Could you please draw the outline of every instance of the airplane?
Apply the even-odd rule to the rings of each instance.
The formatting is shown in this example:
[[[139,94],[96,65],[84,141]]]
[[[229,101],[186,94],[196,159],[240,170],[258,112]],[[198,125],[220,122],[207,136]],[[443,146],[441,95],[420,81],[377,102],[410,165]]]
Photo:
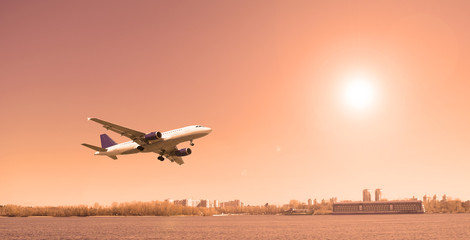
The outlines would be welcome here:
[[[189,155],[193,152],[190,148],[177,149],[177,144],[184,142],[189,141],[191,146],[194,146],[193,140],[208,135],[213,129],[199,125],[189,126],[169,131],[163,133],[158,131],[147,133],[134,130],[95,118],[89,118],[87,119],[101,124],[105,129],[110,130],[131,139],[131,141],[118,144],[114,141],[106,134],[100,134],[101,147],[96,146],[84,143],[82,145],[96,151],[94,155],[100,155],[109,157],[117,161],[117,155],[123,155],[139,153],[153,152],[159,154],[158,160],[164,161],[165,157],[172,162],[175,162],[180,165],[184,163],[182,157]]]

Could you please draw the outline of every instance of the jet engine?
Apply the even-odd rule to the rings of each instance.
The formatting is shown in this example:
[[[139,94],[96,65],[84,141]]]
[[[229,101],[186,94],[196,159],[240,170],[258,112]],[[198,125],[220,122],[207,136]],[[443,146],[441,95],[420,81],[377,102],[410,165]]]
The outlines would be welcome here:
[[[175,151],[174,154],[174,155],[179,156],[186,156],[191,154],[192,152],[190,148],[183,148],[185,149],[180,149]]]
[[[152,133],[145,134],[144,139],[146,141],[150,141],[160,139],[162,137],[162,133],[160,132],[150,132]]]

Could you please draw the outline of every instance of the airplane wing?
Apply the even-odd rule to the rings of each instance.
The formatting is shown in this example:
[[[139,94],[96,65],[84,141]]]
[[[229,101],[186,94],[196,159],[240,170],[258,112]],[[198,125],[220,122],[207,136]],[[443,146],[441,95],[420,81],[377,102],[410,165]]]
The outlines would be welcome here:
[[[178,150],[176,146],[175,144],[175,146],[165,149],[163,149],[165,153],[164,156],[169,160],[172,162],[175,162],[180,165],[184,164],[183,158],[172,154],[174,152]],[[156,153],[158,153],[157,151]]]
[[[148,144],[142,140],[145,133],[134,130],[117,125],[106,121],[101,120],[97,118],[89,118],[87,119],[98,123],[108,130],[110,130],[119,134],[123,136],[127,137],[141,145],[143,145]]]
[[[168,155],[165,157],[171,161],[171,162],[175,162],[180,165],[184,164],[184,162],[182,158],[183,157],[180,157],[172,155]]]

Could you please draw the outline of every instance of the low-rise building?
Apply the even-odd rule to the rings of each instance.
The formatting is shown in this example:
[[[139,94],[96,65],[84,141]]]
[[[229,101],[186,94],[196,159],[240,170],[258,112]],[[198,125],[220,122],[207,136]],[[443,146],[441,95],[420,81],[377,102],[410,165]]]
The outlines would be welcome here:
[[[403,201],[392,201],[370,202],[341,202],[333,204],[333,210],[332,214],[338,214],[336,215],[345,214],[383,214],[418,213],[424,213],[424,207],[422,201],[416,200],[407,200]]]

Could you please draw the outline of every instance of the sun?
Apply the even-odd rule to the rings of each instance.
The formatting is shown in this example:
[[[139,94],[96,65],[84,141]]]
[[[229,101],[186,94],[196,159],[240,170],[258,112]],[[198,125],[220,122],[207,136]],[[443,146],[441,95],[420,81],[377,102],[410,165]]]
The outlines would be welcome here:
[[[345,84],[343,90],[343,95],[346,105],[355,110],[363,110],[369,108],[374,103],[376,96],[376,92],[371,79],[365,76],[361,75],[354,75],[346,78]]]

